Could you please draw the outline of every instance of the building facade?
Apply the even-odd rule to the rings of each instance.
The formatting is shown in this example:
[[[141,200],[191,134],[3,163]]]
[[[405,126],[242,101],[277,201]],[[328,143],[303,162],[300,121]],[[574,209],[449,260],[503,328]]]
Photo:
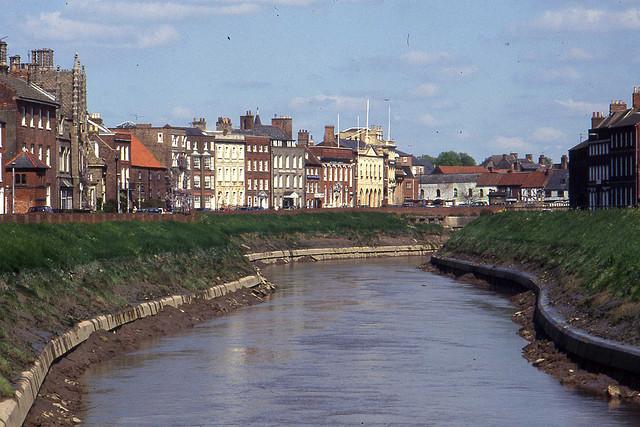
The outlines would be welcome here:
[[[594,209],[620,207],[638,206],[638,196],[640,188],[640,173],[638,165],[639,154],[638,141],[640,122],[640,88],[633,89],[631,109],[624,101],[611,102],[608,116],[598,112],[592,115],[589,138],[571,149],[569,153],[569,183],[570,203],[572,207]]]
[[[215,179],[216,204],[213,209],[234,209],[243,206],[245,202],[245,136],[241,135],[216,131],[214,139],[215,165],[216,172]]]
[[[246,187],[245,191],[246,197],[245,205],[249,207],[256,207],[267,210],[270,206],[271,196],[271,141],[268,136],[245,135],[246,149],[245,154],[246,164],[245,168],[246,172]]]

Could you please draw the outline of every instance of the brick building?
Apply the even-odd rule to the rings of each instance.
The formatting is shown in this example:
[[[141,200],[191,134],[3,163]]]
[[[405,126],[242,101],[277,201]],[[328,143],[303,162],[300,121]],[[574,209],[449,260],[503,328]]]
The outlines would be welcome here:
[[[191,158],[191,191],[194,209],[214,209],[216,205],[215,182],[215,135],[208,131],[205,118],[194,119],[191,128],[186,128],[187,142],[187,146],[192,150],[188,153]]]
[[[130,196],[134,205],[139,209],[153,207],[166,207],[167,186],[166,179],[167,169],[135,135],[131,135],[131,141],[130,145],[131,151],[130,159],[131,171],[129,180]]]
[[[56,176],[54,187],[54,209],[95,209],[95,198],[90,195],[95,193],[95,187],[88,181],[88,157],[92,156],[88,135],[87,93],[86,84],[87,79],[85,69],[76,53],[72,68],[64,69],[55,66],[53,49],[33,49],[30,53],[31,62],[22,64],[20,55],[13,55],[10,59],[10,74],[35,84],[54,96],[59,106],[57,113],[51,120],[56,122],[56,145],[53,155],[58,157],[57,162],[60,167],[51,170]]]
[[[640,188],[640,172],[638,166],[640,152],[638,143],[640,122],[640,88],[633,89],[631,109],[624,101],[613,101],[610,105],[608,117],[599,112],[593,113],[588,139],[573,147],[569,152],[569,187],[570,205],[575,208],[585,208],[592,209],[618,207],[638,206],[638,196]]]
[[[245,172],[246,191],[245,189],[246,199],[245,204],[250,207],[259,207],[265,209],[271,207],[270,203],[271,197],[270,185],[271,181],[271,141],[269,137],[263,136],[246,135],[245,140],[246,146],[245,157],[246,165]]]
[[[324,199],[322,175],[322,163],[308,148],[305,152],[305,208],[322,208]]]
[[[356,164],[355,156],[351,148],[321,145],[317,145],[308,148],[309,152],[318,158],[322,164],[321,183],[321,191],[323,194],[322,207],[327,208],[350,207],[354,207],[356,184],[355,178]]]
[[[0,155],[5,173],[9,166],[5,159],[18,159],[18,155],[27,150],[34,156],[27,156],[32,164],[31,157],[37,158],[37,164],[45,167],[38,171],[43,175],[38,175],[38,185],[44,189],[44,193],[30,199],[33,206],[58,206],[58,194],[54,189],[56,177],[56,126],[55,119],[58,106],[54,96],[35,85],[12,75],[8,74],[6,62],[0,62],[0,125],[3,137]],[[3,191],[3,209],[10,212],[10,208],[7,202],[11,197],[10,192],[12,187],[8,186],[5,178]],[[0,61],[6,58],[6,45],[0,44]]]
[[[35,155],[29,151],[25,151],[20,152],[6,163],[5,173],[9,176],[13,183],[10,188],[10,197],[7,202],[9,212],[17,214],[23,214],[28,212],[29,208],[39,206],[48,206],[47,201],[50,196],[49,192],[50,186],[47,180],[47,172],[51,169],[46,164]]]

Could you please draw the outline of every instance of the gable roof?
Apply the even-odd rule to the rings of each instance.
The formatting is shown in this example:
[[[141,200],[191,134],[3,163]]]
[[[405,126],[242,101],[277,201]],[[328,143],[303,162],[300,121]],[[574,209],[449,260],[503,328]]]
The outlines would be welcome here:
[[[547,174],[540,172],[514,172],[512,173],[508,173],[500,174],[501,178],[500,179],[499,186],[512,186],[526,188],[543,188],[548,178]]]
[[[489,172],[491,173],[484,173],[479,176],[477,182],[477,186],[496,186],[500,183],[501,177],[504,174],[493,172],[494,173]]]
[[[41,103],[56,107],[60,105],[56,100],[55,96],[34,84],[12,75],[8,75],[0,77],[0,82],[5,84],[16,92],[17,97],[22,100]]]
[[[157,160],[157,159],[151,152],[135,135],[131,135],[131,165],[134,167],[146,168],[151,169],[166,169],[162,163]]]
[[[475,182],[480,174],[431,174],[427,175],[420,175],[420,184],[444,184],[467,183],[471,183]]]
[[[487,169],[481,166],[437,166],[433,172],[433,174],[477,174],[487,172]]]
[[[25,150],[19,153],[7,162],[5,164],[6,170],[10,170],[14,168],[22,170],[32,170],[47,169],[51,168],[48,166],[35,155],[30,152]]]
[[[550,190],[559,190],[561,191],[568,190],[569,170],[567,169],[551,169],[549,173],[548,179],[545,185],[545,189]]]

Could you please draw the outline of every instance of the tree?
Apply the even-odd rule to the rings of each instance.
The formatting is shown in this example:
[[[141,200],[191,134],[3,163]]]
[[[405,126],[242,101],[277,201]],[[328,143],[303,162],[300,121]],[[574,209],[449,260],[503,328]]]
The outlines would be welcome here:
[[[469,154],[461,152],[448,151],[446,152],[441,152],[436,159],[434,163],[438,166],[476,166],[476,161]]]

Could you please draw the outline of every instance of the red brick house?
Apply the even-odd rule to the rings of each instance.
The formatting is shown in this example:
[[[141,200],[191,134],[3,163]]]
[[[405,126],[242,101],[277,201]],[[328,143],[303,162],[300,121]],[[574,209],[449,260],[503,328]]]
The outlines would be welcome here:
[[[166,179],[167,169],[136,136],[131,135],[131,170],[129,186],[134,205],[139,209],[150,207],[166,207],[167,187],[167,180]]]
[[[308,147],[309,152],[316,156],[320,161],[322,165],[321,184],[321,193],[323,193],[322,207],[353,207],[356,184],[355,179],[356,162],[354,152],[349,148],[318,145],[316,146]]]
[[[269,136],[245,135],[246,150],[245,151],[245,194],[246,199],[245,204],[251,207],[259,207],[265,209],[270,208],[271,193],[270,189],[271,175],[271,140]]]
[[[37,206],[50,206],[46,203],[50,197],[48,193],[50,186],[47,182],[47,173],[51,168],[47,165],[34,154],[26,150],[21,152],[5,163],[5,173],[10,179],[14,181],[9,190],[8,211],[17,214],[23,214],[28,212],[29,208]]]
[[[10,158],[14,160],[26,157],[21,155],[24,150],[28,150],[31,154],[28,163],[32,163],[31,168],[38,164],[38,171],[43,175],[37,175],[38,186],[42,186],[44,193],[38,192],[38,196],[29,198],[35,205],[44,206],[58,206],[58,193],[55,189],[56,175],[56,111],[58,107],[55,97],[33,84],[19,78],[7,74],[5,69],[0,71],[0,121],[3,135],[0,155],[5,171],[8,163],[5,159]],[[12,187],[7,188],[7,179],[4,183],[4,200],[12,199],[10,192]],[[39,162],[32,162],[34,157]]]
[[[322,208],[322,202],[324,199],[324,195],[322,175],[323,166],[321,161],[308,148],[305,152],[305,171],[306,175],[305,190],[305,208]]]

